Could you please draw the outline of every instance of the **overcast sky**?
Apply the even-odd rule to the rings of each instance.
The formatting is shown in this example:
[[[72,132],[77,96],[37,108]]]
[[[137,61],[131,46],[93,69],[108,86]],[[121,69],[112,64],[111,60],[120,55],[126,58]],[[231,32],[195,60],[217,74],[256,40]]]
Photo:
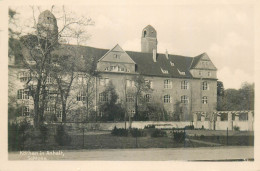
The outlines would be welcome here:
[[[254,82],[254,7],[246,4],[240,5],[173,5],[169,4],[161,5],[148,4],[138,5],[126,5],[103,5],[75,6],[65,6],[68,10],[73,12],[78,16],[82,15],[92,18],[95,22],[95,26],[88,27],[88,33],[92,37],[84,43],[89,46],[109,49],[118,44],[125,50],[141,51],[141,32],[144,27],[149,24],[153,26],[157,31],[158,47],[158,51],[163,54],[167,48],[169,54],[173,54],[193,57],[205,52],[207,53],[215,65],[218,69],[218,79],[223,82],[225,88],[239,88],[243,82]],[[11,8],[17,9],[22,23],[26,23],[27,19],[33,14],[29,7],[18,7],[16,6]],[[40,10],[50,9],[50,6],[43,6]]]

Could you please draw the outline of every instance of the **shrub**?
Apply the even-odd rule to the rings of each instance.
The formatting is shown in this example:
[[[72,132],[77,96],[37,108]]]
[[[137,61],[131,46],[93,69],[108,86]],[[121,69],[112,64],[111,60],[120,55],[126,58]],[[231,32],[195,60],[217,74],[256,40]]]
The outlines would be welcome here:
[[[173,131],[173,137],[175,141],[179,142],[183,142],[185,139],[185,132],[183,131]]]
[[[146,129],[154,129],[155,127],[155,125],[147,125],[143,128]]]
[[[39,126],[40,136],[42,143],[44,143],[45,145],[48,135],[48,129],[46,125],[42,124]]]
[[[112,135],[117,136],[128,136],[128,130],[123,128],[118,128],[115,126],[111,133]]]
[[[64,125],[58,125],[56,129],[55,140],[58,144],[62,146],[67,145],[69,145],[71,142],[71,138],[65,130]]]
[[[19,123],[20,124],[14,123],[8,124],[8,149],[11,150],[23,150],[24,148],[25,142],[30,136],[28,129],[29,130],[31,126],[30,125],[26,120],[23,121]]]
[[[131,135],[134,137],[141,137],[146,136],[146,132],[145,134],[144,130],[136,128],[132,128],[130,131]]]
[[[206,138],[205,137],[204,135],[200,135],[200,139],[202,140]]]
[[[151,137],[162,137],[166,136],[166,132],[162,130],[158,129],[154,129],[151,135]]]
[[[236,131],[240,131],[240,127],[239,126],[235,126],[232,128]]]
[[[194,125],[188,125],[190,126],[185,126],[185,129],[188,130],[194,130]]]

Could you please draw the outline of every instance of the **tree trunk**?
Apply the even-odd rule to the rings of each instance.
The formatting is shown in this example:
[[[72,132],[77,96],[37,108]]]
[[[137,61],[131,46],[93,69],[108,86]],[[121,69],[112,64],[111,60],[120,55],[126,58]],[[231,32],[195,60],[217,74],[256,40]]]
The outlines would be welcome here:
[[[66,103],[64,102],[62,102],[62,122],[66,122]]]

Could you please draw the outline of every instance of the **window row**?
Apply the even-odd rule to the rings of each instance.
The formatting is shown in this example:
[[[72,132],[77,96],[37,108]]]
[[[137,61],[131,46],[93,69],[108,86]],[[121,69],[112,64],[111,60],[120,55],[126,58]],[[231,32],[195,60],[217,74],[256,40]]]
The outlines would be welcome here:
[[[163,98],[163,102],[166,103],[172,103],[171,96],[169,95],[165,95]],[[189,100],[188,96],[184,95],[185,96],[181,96],[181,103],[186,104],[190,103],[189,102]],[[208,97],[207,96],[203,96],[202,99],[202,104],[208,104]]]
[[[105,71],[118,72],[130,72],[130,70],[124,67],[118,66],[109,66],[111,67],[107,67],[106,66]]]
[[[199,71],[199,76],[203,76],[205,73],[206,72]],[[208,72],[206,73],[209,78],[211,76],[211,72],[210,71],[206,71]]]
[[[164,89],[172,89],[172,81],[168,79],[164,80]],[[189,89],[189,85],[188,81],[184,80],[182,81],[181,82],[181,89]],[[208,82],[207,81],[203,81],[205,82],[202,82],[202,88],[200,89],[204,90],[208,90],[209,88]]]
[[[22,71],[18,73],[18,77],[20,80],[20,82],[26,82],[30,80],[32,78],[38,77],[37,76],[37,74],[35,75],[32,74],[32,76],[30,72],[26,71]],[[49,74],[46,78],[46,83],[48,84],[52,83],[53,79]]]

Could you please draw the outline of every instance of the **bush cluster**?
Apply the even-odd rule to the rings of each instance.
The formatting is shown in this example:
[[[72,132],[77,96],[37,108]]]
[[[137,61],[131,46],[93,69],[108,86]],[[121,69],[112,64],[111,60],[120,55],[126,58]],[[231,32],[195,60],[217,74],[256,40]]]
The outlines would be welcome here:
[[[194,125],[188,125],[190,126],[185,126],[185,129],[188,130],[194,130]]]
[[[24,148],[25,142],[30,136],[29,130],[31,126],[30,125],[25,119],[24,121],[18,124],[16,123],[9,123],[8,126],[8,149],[11,150],[23,150]]]
[[[66,131],[64,127],[64,125],[58,125],[56,129],[55,140],[58,144],[62,146],[69,145],[71,142],[71,138]]]
[[[236,131],[240,131],[240,127],[239,126],[235,126],[232,128]]]
[[[112,135],[119,136],[128,136],[128,130],[123,128],[118,128],[115,126],[111,133]]]
[[[142,137],[146,136],[146,134],[144,130],[136,128],[132,128],[130,131],[130,134],[134,137]]]
[[[151,134],[151,137],[163,137],[167,135],[165,131],[158,129],[154,129]]]
[[[146,129],[154,129],[155,127],[155,125],[147,125],[143,128]]]
[[[185,132],[183,131],[173,131],[173,137],[175,141],[179,142],[183,142],[185,139]]]

